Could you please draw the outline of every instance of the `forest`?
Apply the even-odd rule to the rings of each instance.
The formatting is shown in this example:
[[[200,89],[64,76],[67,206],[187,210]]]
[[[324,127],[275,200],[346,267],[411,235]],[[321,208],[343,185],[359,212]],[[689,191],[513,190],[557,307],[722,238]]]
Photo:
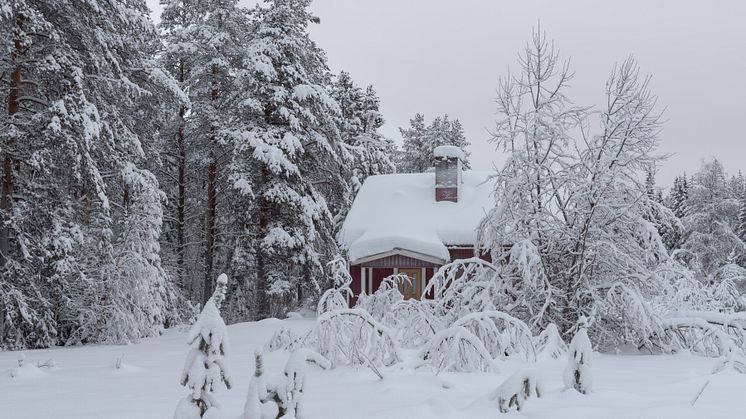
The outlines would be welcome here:
[[[4,112],[0,118],[0,153],[3,159],[0,240],[0,348],[11,349],[136,341],[190,321],[213,293],[217,276],[224,272],[230,279],[221,312],[229,324],[280,316],[303,307],[314,309],[325,291],[336,283],[329,264],[345,254],[335,237],[360,185],[370,175],[430,171],[435,146],[456,145],[469,155],[469,144],[459,120],[443,113],[428,120],[418,112],[400,132],[404,142],[399,146],[379,132],[384,120],[375,86],[360,86],[348,72],[331,73],[325,52],[309,37],[309,26],[321,23],[309,10],[310,0],[271,0],[249,9],[231,0],[215,2],[165,2],[160,24],[153,25],[145,1],[64,2],[5,1],[0,6],[5,45],[0,68]],[[575,330],[580,318],[590,318],[589,331],[597,348],[628,343],[657,347],[667,312],[678,311],[733,313],[746,309],[746,188],[743,173],[729,174],[716,159],[704,160],[698,172],[679,175],[672,185],[656,185],[655,173],[666,157],[656,153],[664,123],[660,104],[635,60],[629,57],[614,68],[602,90],[607,100],[602,106],[575,105],[567,90],[574,73],[541,31],[536,30],[521,55],[516,72],[500,79],[496,102],[498,119],[490,141],[508,160],[495,171],[495,205],[480,226],[480,247],[492,253],[503,281],[489,304],[524,320],[534,331],[555,323],[563,334]]]

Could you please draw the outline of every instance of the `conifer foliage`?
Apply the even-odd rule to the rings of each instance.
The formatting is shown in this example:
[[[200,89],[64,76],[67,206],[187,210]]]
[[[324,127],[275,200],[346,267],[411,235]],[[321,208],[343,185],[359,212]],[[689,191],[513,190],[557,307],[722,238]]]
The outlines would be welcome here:
[[[124,341],[155,334],[164,324],[171,284],[160,264],[157,244],[161,221],[159,184],[149,169],[159,141],[159,122],[167,108],[177,100],[170,80],[151,60],[159,45],[157,32],[149,20],[145,0],[128,2],[64,3],[47,1],[0,3],[0,30],[3,34],[3,58],[0,62],[2,102],[8,106],[0,114],[0,153],[3,164],[0,219],[0,348],[32,347],[100,341]],[[124,298],[136,292],[136,300]]]
[[[330,79],[324,55],[308,36],[307,26],[319,20],[308,12],[309,1],[274,0],[252,10],[255,24],[244,61],[245,68],[237,80],[242,90],[240,119],[229,134],[235,150],[233,159],[236,166],[252,167],[251,176],[246,176],[256,200],[255,214],[257,227],[254,252],[256,272],[257,316],[281,315],[291,305],[303,300],[304,296],[318,292],[319,284],[313,279],[323,277],[323,261],[330,259],[326,245],[333,243],[332,222],[333,217],[327,203],[333,202],[335,193],[344,188],[345,181],[337,171],[323,169],[340,165],[339,150],[340,137],[334,118],[339,112],[339,106],[330,96],[326,87]]]
[[[227,287],[227,277],[224,273],[217,278],[214,294],[207,302],[188,334],[187,340],[191,348],[187,356],[181,378],[180,383],[190,389],[190,394],[180,401],[175,412],[174,419],[220,418],[220,405],[213,394],[222,385],[229,389],[233,386],[229,368],[225,358],[229,351],[229,346],[226,326],[220,315],[220,308],[225,298]]]
[[[0,1],[0,29],[4,34],[0,97],[6,106],[0,114],[0,159],[2,163],[0,215],[0,348],[43,347],[50,345],[132,341],[158,333],[191,314],[193,304],[203,304],[212,296],[216,271],[234,276],[226,307],[229,322],[279,316],[301,305],[312,306],[328,284],[322,268],[339,253],[334,234],[366,176],[393,172],[394,144],[377,132],[383,123],[377,94],[371,85],[361,89],[347,72],[334,77],[328,69],[324,52],[310,39],[307,26],[320,21],[309,12],[310,0],[269,0],[249,10],[234,0],[199,2],[164,0],[159,33],[150,21],[146,1],[87,3]]]
[[[459,147],[464,153],[463,166],[466,170],[471,167],[468,158],[470,154],[466,149],[470,144],[465,137],[462,125],[458,119],[451,120],[448,115],[438,116],[427,126],[424,115],[417,114],[410,121],[410,127],[399,129],[403,139],[402,151],[398,161],[398,172],[427,172],[433,165],[433,152],[436,147],[444,145],[451,145]]]
[[[578,330],[571,341],[568,352],[568,362],[564,372],[564,382],[567,389],[571,388],[585,395],[592,390],[592,377],[590,368],[592,363],[592,346],[587,331],[585,318],[581,318]]]

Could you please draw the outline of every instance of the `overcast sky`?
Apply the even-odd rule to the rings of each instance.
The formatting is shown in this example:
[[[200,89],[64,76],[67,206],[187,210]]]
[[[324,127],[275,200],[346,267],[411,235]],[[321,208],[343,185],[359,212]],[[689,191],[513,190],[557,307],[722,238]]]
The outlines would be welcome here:
[[[477,169],[488,169],[502,158],[486,140],[496,118],[493,101],[498,78],[516,65],[517,54],[529,39],[532,27],[539,21],[564,57],[570,57],[576,74],[569,96],[579,105],[599,103],[603,93],[604,83],[613,65],[633,53],[644,72],[654,75],[651,86],[666,109],[661,151],[675,154],[659,168],[658,183],[666,187],[676,174],[698,170],[702,158],[718,157],[729,171],[746,170],[746,137],[742,128],[746,112],[746,0],[690,1],[623,0],[615,1],[581,0],[512,1],[466,0],[315,0],[312,7],[322,23],[311,27],[311,36],[327,53],[330,67],[335,73],[344,68],[360,85],[373,84],[381,98],[381,108],[385,119],[384,134],[400,142],[398,131],[417,112],[424,113],[429,121],[435,115],[446,113],[461,120],[472,147],[472,166]]]

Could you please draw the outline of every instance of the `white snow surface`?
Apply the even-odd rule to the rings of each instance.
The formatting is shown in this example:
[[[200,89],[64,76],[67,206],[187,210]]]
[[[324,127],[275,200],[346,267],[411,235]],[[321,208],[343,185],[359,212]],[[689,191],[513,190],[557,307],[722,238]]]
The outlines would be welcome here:
[[[439,158],[458,158],[464,161],[464,152],[458,146],[448,145],[443,145],[435,148],[433,152],[434,157]]]
[[[347,248],[350,262],[378,254],[401,249],[419,253],[445,261],[450,260],[447,245],[474,245],[477,235],[477,227],[489,208],[494,207],[491,197],[494,183],[488,179],[492,172],[486,171],[465,171],[462,175],[458,202],[435,202],[435,173],[377,175],[366,178],[352,205],[339,235],[339,242]]]
[[[712,375],[711,370],[717,360],[687,354],[671,355],[614,355],[594,354],[594,392],[584,396],[572,390],[565,391],[561,376],[566,360],[543,359],[537,363],[499,361],[501,373],[435,373],[422,368],[417,369],[416,350],[404,351],[404,362],[380,369],[386,377],[381,381],[367,368],[339,367],[330,371],[312,367],[306,369],[304,419],[443,419],[482,419],[503,417],[489,396],[494,389],[517,371],[529,368],[542,378],[543,386],[542,397],[529,399],[522,411],[506,414],[505,418],[522,417],[538,419],[626,418],[689,419],[698,418],[721,419],[743,417],[743,391],[746,386],[746,375],[726,371]],[[12,378],[8,372],[17,366],[18,352],[0,352],[0,417],[4,419],[156,419],[171,418],[186,390],[177,383],[186,349],[186,332],[170,330],[163,336],[124,346],[97,345],[24,351],[26,358],[24,365],[54,359],[57,366]],[[234,387],[230,390],[220,389],[214,394],[222,404],[223,419],[240,419],[253,370],[255,349],[264,344],[276,330],[283,326],[299,334],[313,327],[313,319],[295,318],[285,320],[269,319],[258,322],[237,324],[228,327],[233,349],[227,359],[234,367]],[[269,375],[281,374],[290,356],[287,351],[265,353],[264,370]],[[690,403],[708,379],[708,385],[694,406]],[[128,367],[117,370],[113,365],[121,355]]]

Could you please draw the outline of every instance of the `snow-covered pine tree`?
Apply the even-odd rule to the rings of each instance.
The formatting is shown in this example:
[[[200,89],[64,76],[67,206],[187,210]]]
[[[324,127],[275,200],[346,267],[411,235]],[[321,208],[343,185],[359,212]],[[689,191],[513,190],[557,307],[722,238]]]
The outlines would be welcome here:
[[[347,181],[347,190],[341,201],[332,208],[336,226],[335,231],[339,229],[356,194],[365,178],[371,175],[391,173],[394,171],[395,147],[393,141],[382,136],[377,130],[383,125],[384,120],[380,113],[379,106],[380,101],[373,87],[369,86],[364,90],[357,86],[348,73],[343,71],[334,79],[330,88],[332,96],[340,107],[337,124],[339,128],[341,140],[340,149],[344,163],[340,168],[344,170],[344,176]]]
[[[131,162],[122,167],[122,175],[126,196],[123,206],[123,213],[114,237],[113,250],[113,262],[105,267],[102,273],[107,280],[101,290],[103,299],[111,302],[102,308],[106,328],[101,332],[104,339],[113,342],[124,342],[158,334],[165,324],[173,324],[181,319],[174,310],[177,305],[177,296],[161,265],[159,237],[161,230],[163,214],[161,204],[165,196],[160,190],[155,176],[150,171],[138,168]]]
[[[380,100],[372,85],[367,86],[364,90],[357,86],[348,73],[343,71],[334,80],[331,86],[331,95],[337,102],[340,108],[340,112],[338,125],[342,141],[354,162],[346,166],[348,170],[356,170],[358,180],[361,184],[368,175],[391,173],[395,170],[393,162],[395,147],[393,141],[382,136],[377,130],[383,125],[384,120],[380,112]]]
[[[739,213],[738,220],[739,224],[738,229],[738,235],[742,242],[746,244],[746,187],[741,194]]]
[[[235,153],[233,157],[235,166],[250,167],[253,175],[241,183],[250,184],[256,199],[254,231],[256,238],[253,252],[256,259],[257,318],[281,315],[305,299],[318,297],[320,286],[317,278],[323,278],[323,265],[336,254],[331,214],[327,204],[343,194],[345,181],[339,166],[339,133],[334,120],[340,109],[327,91],[330,78],[324,54],[308,36],[308,24],[319,21],[307,10],[311,0],[270,0],[252,10],[255,26],[248,43],[244,62],[246,69],[239,76],[242,111],[237,117],[230,137]]]
[[[424,115],[417,113],[414,117],[410,119],[408,128],[398,128],[403,139],[402,150],[397,161],[397,171],[405,173],[410,172],[423,172],[432,166],[432,156],[426,159],[422,157],[420,151],[424,149],[427,142],[427,129]]]
[[[578,330],[571,341],[568,352],[568,362],[563,374],[564,384],[567,389],[573,388],[582,394],[586,394],[592,390],[593,383],[591,374],[592,352],[592,346],[587,332],[585,317],[580,317]]]
[[[201,313],[187,335],[187,342],[191,347],[186,359],[181,377],[180,384],[190,389],[190,394],[179,401],[173,419],[192,419],[205,418],[216,419],[220,418],[220,405],[213,394],[220,384],[229,389],[233,386],[229,368],[225,358],[229,351],[227,328],[220,314],[220,307],[225,299],[227,288],[227,277],[224,273],[217,278],[214,294],[206,303]]]
[[[244,235],[245,213],[250,204],[250,192],[243,183],[235,187],[241,176],[230,163],[231,150],[226,135],[235,118],[240,98],[236,93],[235,76],[243,66],[244,51],[251,28],[247,10],[238,6],[238,0],[222,0],[202,2],[165,1],[161,22],[167,47],[162,57],[163,64],[188,94],[189,110],[184,105],[175,110],[169,119],[172,123],[171,138],[165,151],[169,163],[166,168],[172,220],[168,227],[170,245],[166,246],[184,285],[197,291],[195,297],[204,301],[212,294],[214,270],[219,269],[231,255],[227,250],[235,248],[229,238]],[[189,213],[200,214],[190,220],[186,220]],[[220,253],[218,243],[225,242],[222,247],[226,253]],[[185,260],[193,260],[192,265],[186,266]],[[191,278],[183,278],[184,273],[191,273]],[[186,243],[198,243],[191,249]],[[233,228],[238,231],[226,231]]]
[[[426,172],[433,166],[433,150],[437,147],[443,145],[453,145],[459,147],[463,152],[465,157],[462,162],[465,170],[470,167],[468,158],[470,154],[467,149],[470,144],[464,136],[463,127],[458,119],[451,120],[448,115],[438,116],[432,121],[430,125],[426,125],[424,116],[418,113],[410,122],[410,128],[398,128],[403,138],[402,152],[398,163],[398,172]]]
[[[735,251],[735,259],[741,258],[746,252],[746,245],[738,236],[738,218],[742,197],[735,194],[729,184],[725,170],[718,160],[706,161],[700,170],[693,177],[693,181],[689,186],[687,202],[687,213],[683,220],[685,231],[685,239],[682,246],[693,257],[688,265],[703,278],[712,277],[719,268],[729,263],[727,258]]]
[[[645,180],[645,190],[647,195],[649,199],[653,200],[656,196],[655,173],[651,170],[647,172]]]
[[[0,74],[11,76],[2,95],[9,108],[0,115],[0,146],[3,158],[3,185],[0,207],[3,228],[0,232],[0,251],[4,265],[0,272],[0,347],[38,346],[119,339],[110,334],[109,314],[116,311],[121,315],[120,336],[132,337],[147,334],[158,328],[161,314],[140,311],[162,306],[162,300],[143,308],[127,302],[116,293],[118,278],[110,275],[116,262],[114,255],[123,250],[118,239],[127,221],[124,200],[133,205],[161,205],[149,199],[157,193],[157,184],[149,183],[143,187],[155,189],[130,197],[123,170],[133,164],[144,175],[160,132],[154,122],[162,119],[164,109],[174,103],[170,80],[149,60],[158,47],[158,34],[150,22],[145,1],[89,4],[21,1],[0,7],[0,24],[8,57],[0,62]],[[132,260],[151,265],[157,277],[140,278],[138,284],[150,290],[154,299],[161,298],[154,288],[168,282],[150,254],[138,254]],[[131,252],[146,251],[148,244]],[[151,321],[139,321],[153,315]]]

